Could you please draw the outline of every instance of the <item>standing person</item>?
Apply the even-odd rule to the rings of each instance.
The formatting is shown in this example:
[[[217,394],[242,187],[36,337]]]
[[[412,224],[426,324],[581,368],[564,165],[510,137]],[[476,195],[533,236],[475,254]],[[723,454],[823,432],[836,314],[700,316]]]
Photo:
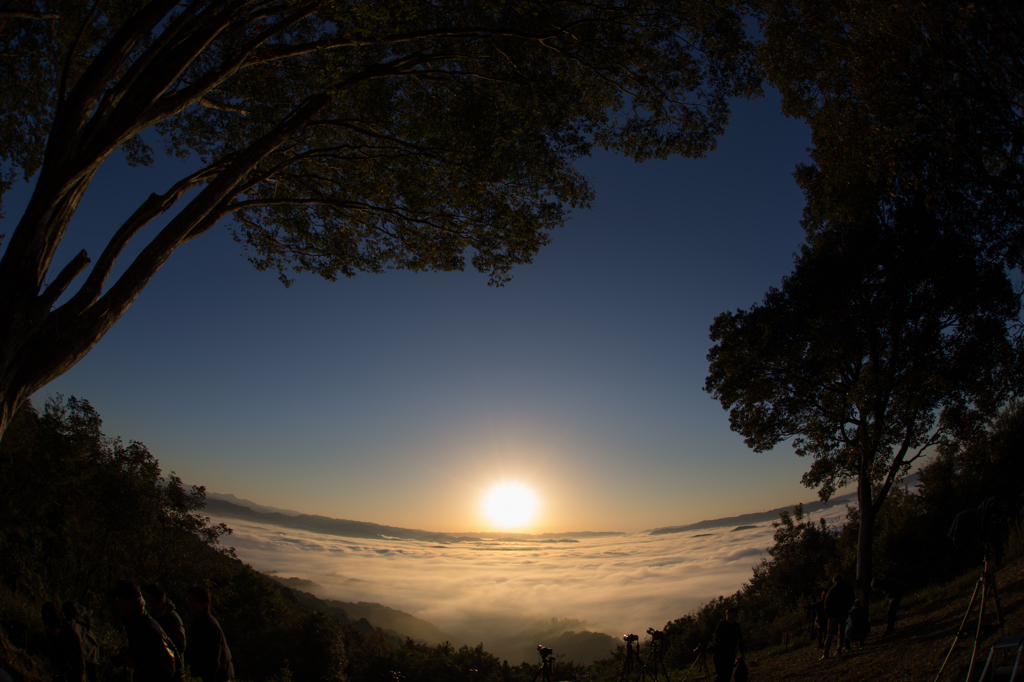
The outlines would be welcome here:
[[[62,614],[65,620],[78,634],[81,642],[85,663],[85,671],[88,682],[97,682],[98,676],[99,650],[98,643],[92,630],[91,616],[86,609],[72,600],[68,600],[61,607]]]
[[[827,626],[827,617],[825,613],[825,602],[826,592],[822,591],[820,598],[816,601],[812,601],[804,607],[808,614],[808,618],[812,620],[812,631],[816,639],[817,648],[823,648],[823,643]]]
[[[86,682],[85,671],[85,661],[80,638],[76,630],[64,620],[61,613],[52,602],[45,602],[41,609],[41,616],[43,621],[52,671],[52,682]]]
[[[176,610],[173,602],[167,598],[166,593],[160,585],[152,583],[142,588],[148,610],[174,645],[179,655],[184,659],[186,647],[186,637],[185,630],[182,620]]]
[[[713,659],[716,670],[716,682],[728,682],[731,678],[738,651],[740,660],[745,655],[740,627],[737,621],[738,611],[737,607],[729,607],[726,612],[726,618],[719,623],[715,629],[713,643]]]
[[[210,593],[205,587],[197,586],[189,588],[186,599],[189,610],[193,617],[187,659],[193,678],[200,678],[205,682],[225,682],[234,679],[234,673],[231,654],[219,622],[210,613]]]
[[[887,615],[887,627],[883,634],[883,637],[893,634],[896,621],[897,613],[903,593],[903,589],[901,584],[894,580],[883,577],[878,577],[872,580],[871,587],[873,591],[880,592],[889,599]]]
[[[846,624],[845,636],[850,648],[852,649],[852,643],[856,641],[863,648],[864,642],[870,630],[870,622],[867,609],[863,605],[860,599],[857,599],[849,612]]]
[[[135,582],[120,580],[115,588],[114,595],[128,641],[128,646],[123,648],[118,656],[113,659],[116,663],[126,664],[134,670],[133,682],[172,682],[183,679],[183,670],[180,657],[175,650],[173,644],[157,622],[146,610],[145,605],[140,589]]]
[[[860,580],[856,579],[852,583],[854,591],[854,598],[855,602],[859,601],[862,606],[869,604],[869,598],[868,591],[861,582]]]
[[[833,585],[825,595],[825,611],[828,619],[827,632],[824,644],[824,651],[821,660],[829,659],[832,638],[837,632],[839,641],[837,655],[841,655],[844,644],[844,630],[848,614],[854,603],[855,599],[853,587],[844,581],[842,574],[836,574],[833,579]]]

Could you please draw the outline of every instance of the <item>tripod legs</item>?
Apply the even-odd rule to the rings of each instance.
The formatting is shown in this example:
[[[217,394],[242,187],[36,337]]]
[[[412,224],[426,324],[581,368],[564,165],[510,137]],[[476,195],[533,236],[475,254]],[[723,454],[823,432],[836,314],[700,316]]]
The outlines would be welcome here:
[[[702,647],[697,657],[691,665],[684,678],[684,682],[688,680],[691,673],[695,667],[698,667],[698,673],[702,673],[698,679],[709,679],[711,674],[707,661],[705,650]]]
[[[552,657],[542,657],[542,665],[533,678],[533,682],[537,682],[538,677],[542,677],[542,682],[551,682],[551,677]]]
[[[653,647],[648,655],[647,660],[642,663],[639,674],[636,678],[637,682],[642,682],[647,679],[648,669],[653,658],[653,671],[650,676],[650,679],[655,682],[658,680],[659,664],[666,680],[669,679],[668,673],[660,653],[660,649]]]
[[[634,651],[633,647],[631,642],[626,642],[626,656],[622,673],[620,677],[620,682],[629,682],[633,668],[633,661],[635,657],[639,661],[639,653]],[[639,643],[636,648],[639,649]]]
[[[938,681],[955,649],[957,643],[964,631],[980,592],[980,601],[978,617],[967,680],[971,679],[976,661],[978,645],[982,635],[986,598],[990,593],[995,604],[997,623],[1002,631],[1003,621],[996,583],[995,576],[985,569],[977,582],[967,609],[948,652],[937,674],[934,682]]]

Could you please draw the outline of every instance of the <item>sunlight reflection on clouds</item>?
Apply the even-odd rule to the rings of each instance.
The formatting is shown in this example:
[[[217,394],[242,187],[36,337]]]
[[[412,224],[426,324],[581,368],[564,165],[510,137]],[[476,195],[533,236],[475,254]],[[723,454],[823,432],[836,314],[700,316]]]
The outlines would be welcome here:
[[[752,567],[768,554],[764,550],[772,544],[773,529],[769,522],[742,529],[723,528],[655,536],[642,534],[583,539],[576,543],[481,542],[446,545],[404,540],[357,540],[280,528],[233,519],[224,519],[235,531],[229,539],[241,559],[258,570],[307,579],[319,584],[318,596],[353,602],[375,602],[410,613],[469,641],[480,641],[480,623],[506,620],[568,618],[581,620],[592,630],[615,634],[662,626],[712,598],[733,593],[750,578]],[[846,512],[840,504],[827,509],[825,517],[833,520]]]

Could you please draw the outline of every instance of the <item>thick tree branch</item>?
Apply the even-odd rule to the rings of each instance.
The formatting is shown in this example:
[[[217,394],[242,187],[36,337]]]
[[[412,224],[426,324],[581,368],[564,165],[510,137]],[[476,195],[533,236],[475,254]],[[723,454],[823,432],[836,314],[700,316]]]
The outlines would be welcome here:
[[[15,18],[35,20],[40,20],[59,19],[61,15],[55,12],[36,12],[20,10],[0,9],[0,20]]]
[[[71,300],[49,314],[33,334],[39,341],[24,350],[26,356],[20,364],[16,383],[33,391],[80,360],[124,313],[157,271],[180,245],[197,234],[196,228],[209,229],[214,223],[210,216],[219,204],[236,192],[237,183],[263,159],[330,103],[331,95],[321,94],[309,99],[287,119],[236,155],[231,162],[216,175],[196,197],[173,218],[133,261],[115,283],[91,305],[83,308],[82,301],[90,298],[90,291],[81,291]],[[132,224],[125,232],[131,232]]]
[[[64,101],[70,68],[85,30],[89,25],[99,5],[100,0],[93,0],[92,6],[80,25],[79,30],[74,42],[67,51],[64,61],[60,82],[57,93],[57,112],[61,109]]]
[[[41,317],[47,313],[70,284],[91,262],[85,250],[81,250],[62,270],[57,277],[45,290],[38,300],[38,311],[37,316]]]
[[[162,195],[151,194],[146,200],[117,231],[108,243],[86,281],[73,298],[65,304],[63,313],[67,315],[75,315],[79,314],[98,300],[107,279],[121,253],[134,236],[154,219],[167,211],[187,192],[216,174],[221,169],[219,164],[203,169],[177,182],[172,188]]]

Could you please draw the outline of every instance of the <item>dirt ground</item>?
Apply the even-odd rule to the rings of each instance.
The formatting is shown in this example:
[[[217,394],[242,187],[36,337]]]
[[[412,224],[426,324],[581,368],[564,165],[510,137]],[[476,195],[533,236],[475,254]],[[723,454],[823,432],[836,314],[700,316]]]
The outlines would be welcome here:
[[[942,589],[904,598],[895,635],[882,639],[883,623],[873,620],[872,632],[863,648],[854,648],[828,660],[820,660],[822,652],[813,643],[785,651],[751,654],[748,662],[751,681],[816,680],[831,682],[872,680],[903,681],[935,680],[965,614],[981,569],[976,573]],[[989,625],[978,646],[980,661],[974,674],[979,673],[991,646],[1003,636],[1024,635],[1024,557],[1002,564],[995,572],[997,592],[1004,622],[1002,630],[995,626],[994,609],[989,598],[986,604],[985,623]],[[963,679],[973,646],[979,608],[976,603],[963,634],[941,677],[941,682]]]

